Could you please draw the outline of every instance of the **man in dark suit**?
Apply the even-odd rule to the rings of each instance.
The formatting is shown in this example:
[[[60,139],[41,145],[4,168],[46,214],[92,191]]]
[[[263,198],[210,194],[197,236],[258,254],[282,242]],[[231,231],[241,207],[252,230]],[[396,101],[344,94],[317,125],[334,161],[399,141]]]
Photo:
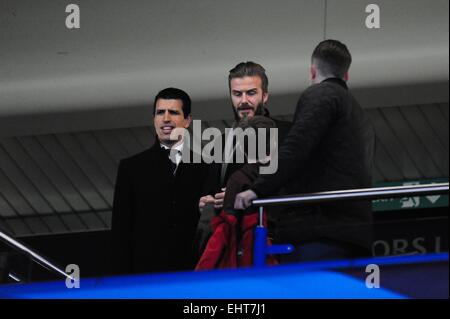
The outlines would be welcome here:
[[[154,101],[154,126],[158,139],[150,149],[121,161],[119,167],[115,189],[112,226],[113,274],[129,273],[162,272],[194,269],[195,263],[193,252],[193,242],[199,216],[198,207],[198,199],[202,194],[202,188],[207,172],[203,163],[186,163],[181,160],[185,158],[185,152],[191,152],[183,140],[171,140],[171,133],[178,128],[187,129],[191,123],[191,100],[184,91],[172,87],[159,92]]]
[[[313,85],[303,92],[298,102],[294,118],[294,124],[279,151],[278,171],[274,174],[261,176],[249,189],[237,195],[235,201],[235,208],[240,209],[248,207],[254,199],[272,195],[286,183],[295,180],[297,186],[296,193],[306,193],[371,187],[371,179],[374,143],[374,131],[359,104],[350,93],[346,84],[351,60],[351,56],[346,46],[337,40],[326,40],[319,44],[312,55],[312,63],[310,71]],[[297,209],[293,215],[280,216],[278,233],[282,240],[296,244],[298,249],[292,256],[285,256],[287,260],[295,261],[358,257],[369,253],[371,242],[371,202],[341,202],[322,204],[311,207]],[[289,218],[297,218],[298,223],[292,222]]]

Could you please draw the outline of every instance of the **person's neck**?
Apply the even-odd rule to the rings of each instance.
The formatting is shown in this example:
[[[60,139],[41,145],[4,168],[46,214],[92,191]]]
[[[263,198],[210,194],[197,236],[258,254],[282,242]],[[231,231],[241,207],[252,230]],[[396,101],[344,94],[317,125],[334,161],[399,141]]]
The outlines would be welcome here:
[[[313,84],[318,84],[329,79],[339,79],[345,82],[346,81],[342,78],[341,78],[334,76],[324,76],[319,74],[313,82]]]
[[[184,140],[177,141],[179,142],[169,143],[159,140],[160,144],[166,147],[172,149],[170,148],[174,148],[178,146],[182,145],[183,141]]]

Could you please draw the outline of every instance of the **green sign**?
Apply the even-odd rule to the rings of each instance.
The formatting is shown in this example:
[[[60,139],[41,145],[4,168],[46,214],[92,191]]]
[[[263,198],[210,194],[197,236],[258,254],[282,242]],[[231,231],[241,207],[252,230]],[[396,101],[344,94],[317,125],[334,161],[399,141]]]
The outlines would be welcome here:
[[[431,208],[440,207],[444,207],[448,206],[448,195],[432,195],[428,196],[417,196],[401,198],[381,199],[373,201],[373,211],[390,211],[395,210],[416,209]],[[409,181],[386,183],[376,183],[373,187],[382,187],[405,186],[440,183],[447,183],[448,179],[441,178],[443,179],[422,180],[418,181]]]

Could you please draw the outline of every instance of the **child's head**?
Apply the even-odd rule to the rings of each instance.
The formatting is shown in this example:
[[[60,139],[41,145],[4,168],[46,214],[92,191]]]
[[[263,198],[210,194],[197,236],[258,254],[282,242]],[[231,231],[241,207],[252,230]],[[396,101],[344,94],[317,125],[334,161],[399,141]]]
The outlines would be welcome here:
[[[245,140],[244,145],[240,145],[241,149],[244,153],[249,163],[262,162],[266,162],[269,158],[271,151],[275,146],[276,141],[271,141],[270,128],[277,128],[275,123],[271,118],[264,116],[256,115],[250,118],[244,118],[240,120],[237,127],[242,129],[244,132],[247,128],[248,136],[252,137],[251,139],[247,137]],[[257,144],[255,145],[250,145],[249,141]],[[257,130],[259,129],[265,129],[263,130]]]

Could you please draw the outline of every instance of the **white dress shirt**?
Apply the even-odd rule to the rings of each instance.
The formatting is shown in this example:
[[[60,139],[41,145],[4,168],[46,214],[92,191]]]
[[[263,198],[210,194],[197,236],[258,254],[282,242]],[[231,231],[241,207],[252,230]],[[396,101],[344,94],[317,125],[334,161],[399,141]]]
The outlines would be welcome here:
[[[177,150],[176,154],[175,155],[175,159],[177,167],[181,161],[182,157],[182,153],[183,145],[185,143],[181,143],[171,148],[161,143],[160,142],[161,147],[167,150],[168,149],[172,149]],[[169,158],[171,161],[170,155]]]

